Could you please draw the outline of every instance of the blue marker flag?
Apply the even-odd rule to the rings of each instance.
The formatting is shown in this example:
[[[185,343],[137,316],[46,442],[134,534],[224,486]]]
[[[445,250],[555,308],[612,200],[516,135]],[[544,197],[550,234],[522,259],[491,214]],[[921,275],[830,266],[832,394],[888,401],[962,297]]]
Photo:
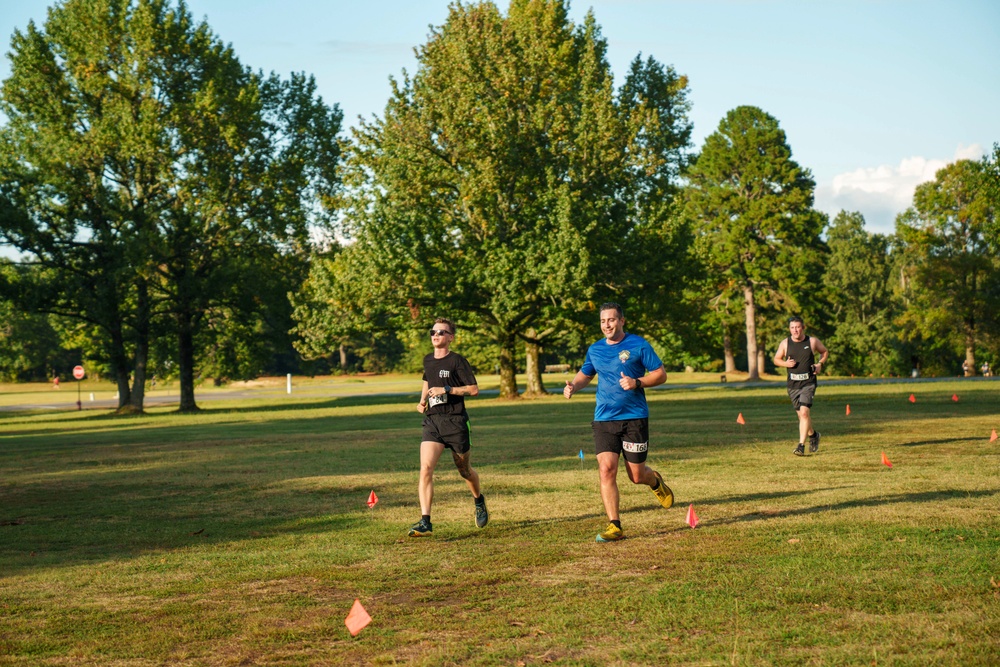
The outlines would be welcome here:
[[[582,461],[584,458],[584,454],[582,448],[579,452],[579,457]]]

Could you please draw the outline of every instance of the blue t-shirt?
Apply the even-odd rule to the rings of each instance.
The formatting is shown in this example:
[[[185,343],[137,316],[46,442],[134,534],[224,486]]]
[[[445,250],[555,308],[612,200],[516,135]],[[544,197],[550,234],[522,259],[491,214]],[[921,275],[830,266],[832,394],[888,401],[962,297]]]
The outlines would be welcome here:
[[[594,421],[609,421],[648,418],[648,408],[643,390],[629,391],[622,389],[619,383],[622,373],[631,378],[638,378],[663,366],[662,362],[647,341],[638,335],[626,333],[622,340],[611,346],[604,338],[589,346],[585,362],[580,371],[590,377],[598,375],[598,381]]]

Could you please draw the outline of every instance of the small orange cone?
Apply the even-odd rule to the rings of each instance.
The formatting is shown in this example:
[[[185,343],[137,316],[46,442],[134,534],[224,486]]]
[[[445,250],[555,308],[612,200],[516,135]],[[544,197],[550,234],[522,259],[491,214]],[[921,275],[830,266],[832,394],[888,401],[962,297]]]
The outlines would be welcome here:
[[[359,632],[371,622],[371,618],[358,599],[356,599],[352,608],[345,620],[345,624],[347,628],[352,636],[357,636]]]
[[[914,403],[916,402],[916,399],[914,394],[911,394],[909,397],[909,402]]]
[[[883,451],[881,454],[881,460],[882,464],[890,468],[894,467],[893,466],[893,465],[888,459]]]
[[[736,421],[738,424],[745,425],[745,420],[742,414],[743,413],[739,413],[737,418]]]
[[[695,528],[698,524],[699,520],[693,508],[693,504],[691,504],[688,511],[686,521],[691,528]]]
[[[953,402],[958,402],[959,400],[959,396],[958,398],[957,394],[953,394],[952,399]]]
[[[998,439],[998,435],[996,429],[993,429],[990,437],[989,442],[993,442],[997,440]]]
[[[851,409],[849,404],[847,404],[846,407],[846,414],[848,417],[851,413]]]
[[[372,509],[379,500],[374,491],[372,490],[369,497],[367,501],[367,506]]]

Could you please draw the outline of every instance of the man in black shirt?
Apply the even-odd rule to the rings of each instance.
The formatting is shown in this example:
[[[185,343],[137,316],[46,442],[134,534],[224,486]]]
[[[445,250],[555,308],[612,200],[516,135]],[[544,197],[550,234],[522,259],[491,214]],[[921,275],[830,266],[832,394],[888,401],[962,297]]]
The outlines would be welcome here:
[[[800,435],[799,442],[793,453],[799,456],[805,456],[804,442],[808,437],[811,454],[818,451],[820,435],[813,427],[810,413],[817,384],[817,374],[821,369],[829,354],[828,350],[818,338],[805,336],[804,322],[801,317],[795,316],[789,319],[790,336],[781,342],[773,358],[775,366],[788,368],[787,389],[794,408],[798,414]],[[815,361],[815,354],[821,355],[819,361]]]
[[[432,525],[430,516],[433,497],[433,473],[441,455],[446,447],[452,450],[452,457],[460,474],[466,482],[475,500],[475,520],[478,527],[485,527],[489,519],[484,497],[481,492],[479,475],[470,465],[471,432],[469,418],[465,408],[464,397],[478,395],[478,386],[472,368],[464,357],[449,350],[456,329],[449,319],[438,318],[430,332],[434,351],[424,358],[423,387],[417,409],[424,416],[420,458],[421,463],[418,492],[422,515],[421,520],[412,526],[408,534],[412,537],[423,537],[432,535]]]

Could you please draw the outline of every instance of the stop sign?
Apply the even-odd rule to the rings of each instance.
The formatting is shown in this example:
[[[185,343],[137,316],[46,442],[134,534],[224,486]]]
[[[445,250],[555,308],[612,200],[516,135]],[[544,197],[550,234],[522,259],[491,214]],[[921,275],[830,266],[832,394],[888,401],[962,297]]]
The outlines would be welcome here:
[[[85,375],[85,371],[82,365],[78,365],[73,368],[73,374],[74,378],[78,380],[82,380]]]

